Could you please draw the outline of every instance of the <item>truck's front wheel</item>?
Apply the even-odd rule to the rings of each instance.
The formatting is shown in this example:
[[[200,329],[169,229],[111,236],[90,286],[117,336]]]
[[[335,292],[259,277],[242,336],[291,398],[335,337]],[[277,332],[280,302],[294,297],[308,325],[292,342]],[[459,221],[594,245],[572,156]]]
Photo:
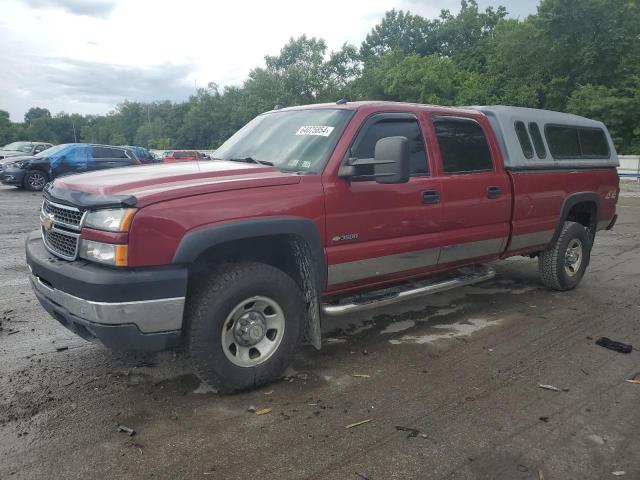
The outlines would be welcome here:
[[[191,297],[188,304],[186,338],[193,365],[198,376],[213,388],[221,392],[239,391],[268,383],[279,378],[290,363],[300,340],[304,309],[303,297],[297,284],[283,271],[266,264],[247,262],[224,266],[212,275]]]
[[[589,263],[592,240],[584,226],[575,222],[565,222],[561,232],[556,241],[550,248],[539,255],[539,270],[542,283],[549,288],[562,291],[575,288],[582,278]]]

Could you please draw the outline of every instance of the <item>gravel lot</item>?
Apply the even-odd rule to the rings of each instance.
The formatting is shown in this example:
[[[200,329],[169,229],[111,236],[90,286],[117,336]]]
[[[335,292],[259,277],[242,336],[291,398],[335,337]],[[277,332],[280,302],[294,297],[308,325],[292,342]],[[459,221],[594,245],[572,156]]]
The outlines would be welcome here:
[[[288,378],[257,391],[225,397],[207,391],[191,373],[183,353],[121,354],[86,342],[67,332],[41,309],[30,290],[23,255],[23,238],[36,226],[40,195],[0,186],[0,312],[0,479],[177,478],[237,479],[256,478],[365,479],[615,479],[613,472],[624,471],[629,479],[640,479],[640,385],[624,382],[640,375],[640,351],[625,355],[594,345],[599,335],[640,346],[640,187],[626,182],[621,195],[617,228],[598,236],[587,275],[578,289],[564,294],[545,290],[538,281],[536,261],[518,258],[497,264],[498,276],[489,282],[325,324],[325,345],[320,353],[307,346],[301,348]],[[136,430],[134,437],[117,431],[118,423]],[[273,409],[266,415],[256,415],[249,407]],[[539,383],[557,386],[561,391],[541,390]],[[347,425],[371,419],[348,430]]]

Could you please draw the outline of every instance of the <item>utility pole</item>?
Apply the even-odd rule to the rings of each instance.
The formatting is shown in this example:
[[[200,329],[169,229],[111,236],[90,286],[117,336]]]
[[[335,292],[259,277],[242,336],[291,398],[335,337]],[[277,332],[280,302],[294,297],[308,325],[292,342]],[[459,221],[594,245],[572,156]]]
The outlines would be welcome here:
[[[77,143],[77,138],[76,133],[75,122],[72,120],[73,131],[74,135],[74,143]]]

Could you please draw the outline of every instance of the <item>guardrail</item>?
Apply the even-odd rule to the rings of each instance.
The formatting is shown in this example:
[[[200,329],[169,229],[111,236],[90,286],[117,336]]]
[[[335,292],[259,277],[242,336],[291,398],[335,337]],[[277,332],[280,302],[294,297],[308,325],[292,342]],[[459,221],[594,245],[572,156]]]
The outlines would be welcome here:
[[[619,160],[618,175],[622,178],[631,178],[640,181],[640,155],[620,155]]]

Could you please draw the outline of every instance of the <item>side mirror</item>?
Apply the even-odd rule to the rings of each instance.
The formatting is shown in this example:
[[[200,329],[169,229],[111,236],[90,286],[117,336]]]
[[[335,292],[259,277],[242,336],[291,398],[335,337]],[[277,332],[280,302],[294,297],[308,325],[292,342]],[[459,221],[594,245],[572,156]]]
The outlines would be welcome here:
[[[405,183],[409,181],[410,175],[410,165],[409,142],[407,138],[402,136],[396,136],[382,138],[376,142],[373,159],[353,159],[347,164],[342,166],[339,171],[338,175],[343,178],[347,178],[353,181],[359,181],[374,180],[378,183],[386,184]]]
[[[374,172],[376,183],[405,183],[409,181],[410,175],[410,164],[409,143],[408,138],[401,136],[382,138],[376,142],[374,153]]]

